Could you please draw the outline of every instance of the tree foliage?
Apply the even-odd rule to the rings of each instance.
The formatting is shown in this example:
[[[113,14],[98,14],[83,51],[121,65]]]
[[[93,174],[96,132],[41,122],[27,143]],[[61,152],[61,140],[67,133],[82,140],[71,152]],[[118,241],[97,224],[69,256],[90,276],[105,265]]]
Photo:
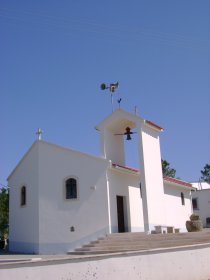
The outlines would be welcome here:
[[[8,233],[8,229],[9,215],[9,193],[7,188],[1,188],[0,191],[0,236],[4,236],[3,235]]]
[[[170,163],[165,160],[162,159],[162,168],[163,176],[165,176],[175,178],[176,174],[176,170],[170,167]]]
[[[201,175],[202,173],[201,180],[202,180],[210,184],[210,164],[206,164],[203,169],[202,171],[201,169]]]

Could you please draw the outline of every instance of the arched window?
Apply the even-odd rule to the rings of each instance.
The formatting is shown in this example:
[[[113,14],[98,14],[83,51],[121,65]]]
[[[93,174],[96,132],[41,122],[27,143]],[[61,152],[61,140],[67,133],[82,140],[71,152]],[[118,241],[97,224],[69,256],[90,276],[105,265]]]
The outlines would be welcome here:
[[[185,200],[183,192],[181,192],[181,204],[184,205],[185,205]]]
[[[73,178],[68,178],[70,179],[66,180],[65,187],[66,199],[76,199],[77,197],[77,180]]]
[[[26,188],[27,187],[23,186],[21,188],[21,206],[22,206],[26,205]]]

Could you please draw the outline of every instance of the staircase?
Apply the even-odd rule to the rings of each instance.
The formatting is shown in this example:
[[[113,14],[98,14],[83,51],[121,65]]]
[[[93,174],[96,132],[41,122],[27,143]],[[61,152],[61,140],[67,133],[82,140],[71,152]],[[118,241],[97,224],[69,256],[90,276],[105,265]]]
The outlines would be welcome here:
[[[72,252],[68,252],[68,254],[86,255],[95,254],[104,254],[124,252],[139,251],[166,248],[170,248],[180,246],[188,246],[190,245],[210,243],[210,231],[203,230],[202,232],[187,233],[167,234],[156,234],[134,233],[120,233],[110,234],[104,237],[85,245],[81,248],[77,248]]]

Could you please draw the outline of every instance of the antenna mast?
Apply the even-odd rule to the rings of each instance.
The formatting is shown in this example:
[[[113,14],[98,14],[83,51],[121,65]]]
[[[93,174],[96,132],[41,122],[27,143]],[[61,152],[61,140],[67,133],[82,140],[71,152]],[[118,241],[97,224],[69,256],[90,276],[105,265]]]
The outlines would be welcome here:
[[[114,110],[113,98],[113,94],[119,86],[119,82],[115,83],[111,83],[108,87],[105,83],[101,84],[101,90],[109,89],[111,96],[112,113]]]

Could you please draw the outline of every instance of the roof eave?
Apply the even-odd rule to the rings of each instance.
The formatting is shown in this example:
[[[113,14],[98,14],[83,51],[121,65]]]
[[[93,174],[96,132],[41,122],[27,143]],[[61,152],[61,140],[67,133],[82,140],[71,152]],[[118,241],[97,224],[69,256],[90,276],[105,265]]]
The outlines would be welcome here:
[[[192,186],[193,185],[189,183],[175,178],[169,177],[165,177],[164,175],[163,180],[166,182],[170,184],[178,186],[189,190],[189,189],[193,190],[196,189]]]

